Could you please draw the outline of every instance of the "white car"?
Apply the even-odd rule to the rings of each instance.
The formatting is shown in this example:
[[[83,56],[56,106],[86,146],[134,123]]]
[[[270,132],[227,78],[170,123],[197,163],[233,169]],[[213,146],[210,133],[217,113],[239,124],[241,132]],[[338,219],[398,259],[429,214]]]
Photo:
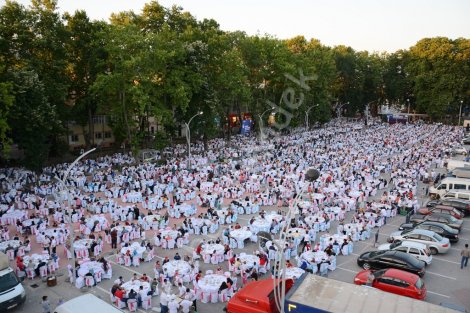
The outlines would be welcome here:
[[[417,242],[409,241],[396,241],[392,243],[383,244],[378,247],[378,250],[390,250],[401,251],[409,254],[426,263],[426,265],[430,265],[432,261],[432,257],[431,252],[427,249],[426,245]]]
[[[442,253],[446,253],[450,248],[450,243],[449,239],[441,236],[432,231],[419,229],[413,229],[407,230],[394,232],[389,236],[392,242],[397,240],[404,241],[411,241],[423,244],[429,249],[432,254]]]
[[[465,147],[461,146],[456,146],[452,147],[452,153],[455,154],[459,154],[466,155],[468,151],[467,150]]]

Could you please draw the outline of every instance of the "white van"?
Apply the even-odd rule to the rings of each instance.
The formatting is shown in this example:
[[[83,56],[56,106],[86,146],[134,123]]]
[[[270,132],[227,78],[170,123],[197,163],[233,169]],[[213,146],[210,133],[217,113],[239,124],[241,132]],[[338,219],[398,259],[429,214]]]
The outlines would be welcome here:
[[[470,200],[470,191],[464,190],[457,190],[451,189],[453,190],[450,190],[440,198],[444,199],[455,199]]]
[[[25,291],[20,281],[13,270],[9,265],[8,257],[4,253],[0,252],[0,312],[5,312],[9,310],[17,307],[24,303],[26,296]]]
[[[457,160],[452,159],[448,161],[447,166],[447,170],[450,171],[458,167],[470,167],[470,162],[468,162]]]
[[[432,198],[437,198],[441,197],[449,191],[451,190],[458,191],[469,191],[470,189],[470,179],[451,177],[447,177],[442,180],[437,186],[433,186],[429,188],[429,193]]]
[[[114,313],[123,313],[123,311],[108,303],[104,301],[92,294],[85,294],[65,302],[57,307],[53,312],[60,313],[81,313],[85,312]]]

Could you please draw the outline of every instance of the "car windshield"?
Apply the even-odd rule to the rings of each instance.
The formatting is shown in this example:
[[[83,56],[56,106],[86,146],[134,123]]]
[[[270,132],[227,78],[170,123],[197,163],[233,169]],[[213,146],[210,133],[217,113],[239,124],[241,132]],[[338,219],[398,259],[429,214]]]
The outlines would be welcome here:
[[[374,251],[370,252],[369,257],[375,257],[382,254],[386,252],[388,250],[385,250],[381,251]]]
[[[421,289],[423,286],[424,285],[421,279],[419,277],[415,284],[416,288]]]
[[[457,219],[451,215],[450,214],[448,218],[450,222],[455,223],[457,222]]]
[[[2,276],[0,276],[0,292],[3,292],[8,290],[14,287],[19,284],[19,283],[18,279],[14,273],[15,272],[10,272]]]
[[[383,276],[383,275],[387,270],[388,269],[384,269],[382,270],[378,270],[372,273],[376,279],[377,278]]]
[[[439,242],[441,242],[443,239],[443,237],[436,233],[434,233],[433,238],[437,240]]]

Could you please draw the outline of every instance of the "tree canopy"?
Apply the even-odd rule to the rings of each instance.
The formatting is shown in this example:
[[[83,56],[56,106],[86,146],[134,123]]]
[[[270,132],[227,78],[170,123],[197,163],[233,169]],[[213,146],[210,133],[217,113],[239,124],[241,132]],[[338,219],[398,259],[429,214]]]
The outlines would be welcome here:
[[[368,104],[395,103],[410,105],[410,109],[417,113],[425,113],[437,120],[446,115],[458,114],[460,104],[467,104],[470,99],[470,39],[451,39],[442,37],[422,39],[407,50],[379,54],[356,50],[346,46],[325,47],[320,41],[299,36],[284,40],[268,35],[250,36],[242,32],[223,32],[215,20],[199,20],[178,6],[167,8],[154,1],[147,3],[140,12],[118,12],[111,14],[109,22],[92,21],[83,10],[60,15],[56,0],[34,0],[26,7],[14,1],[7,0],[0,10],[0,139],[4,153],[13,141],[25,151],[24,164],[37,169],[49,156],[58,153],[54,147],[67,135],[67,123],[72,120],[83,127],[87,147],[92,144],[93,117],[99,113],[109,116],[117,143],[125,142],[135,148],[141,147],[148,133],[149,120],[153,118],[165,127],[164,138],[174,138],[179,127],[199,110],[205,113],[194,122],[192,132],[205,139],[221,135],[229,114],[251,113],[254,117],[275,105],[287,110],[286,92],[298,106],[292,111],[291,126],[302,125],[308,109],[310,120],[325,123],[336,114],[334,107],[341,103],[346,116],[361,115]],[[299,73],[311,79],[300,85],[295,80]]]

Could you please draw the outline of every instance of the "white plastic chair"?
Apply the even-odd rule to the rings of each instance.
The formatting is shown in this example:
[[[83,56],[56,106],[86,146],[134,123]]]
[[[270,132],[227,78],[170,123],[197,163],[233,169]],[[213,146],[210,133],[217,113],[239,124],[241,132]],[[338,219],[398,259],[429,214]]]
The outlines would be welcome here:
[[[130,312],[136,312],[137,310],[137,300],[135,299],[129,299],[127,302],[128,308]]]

